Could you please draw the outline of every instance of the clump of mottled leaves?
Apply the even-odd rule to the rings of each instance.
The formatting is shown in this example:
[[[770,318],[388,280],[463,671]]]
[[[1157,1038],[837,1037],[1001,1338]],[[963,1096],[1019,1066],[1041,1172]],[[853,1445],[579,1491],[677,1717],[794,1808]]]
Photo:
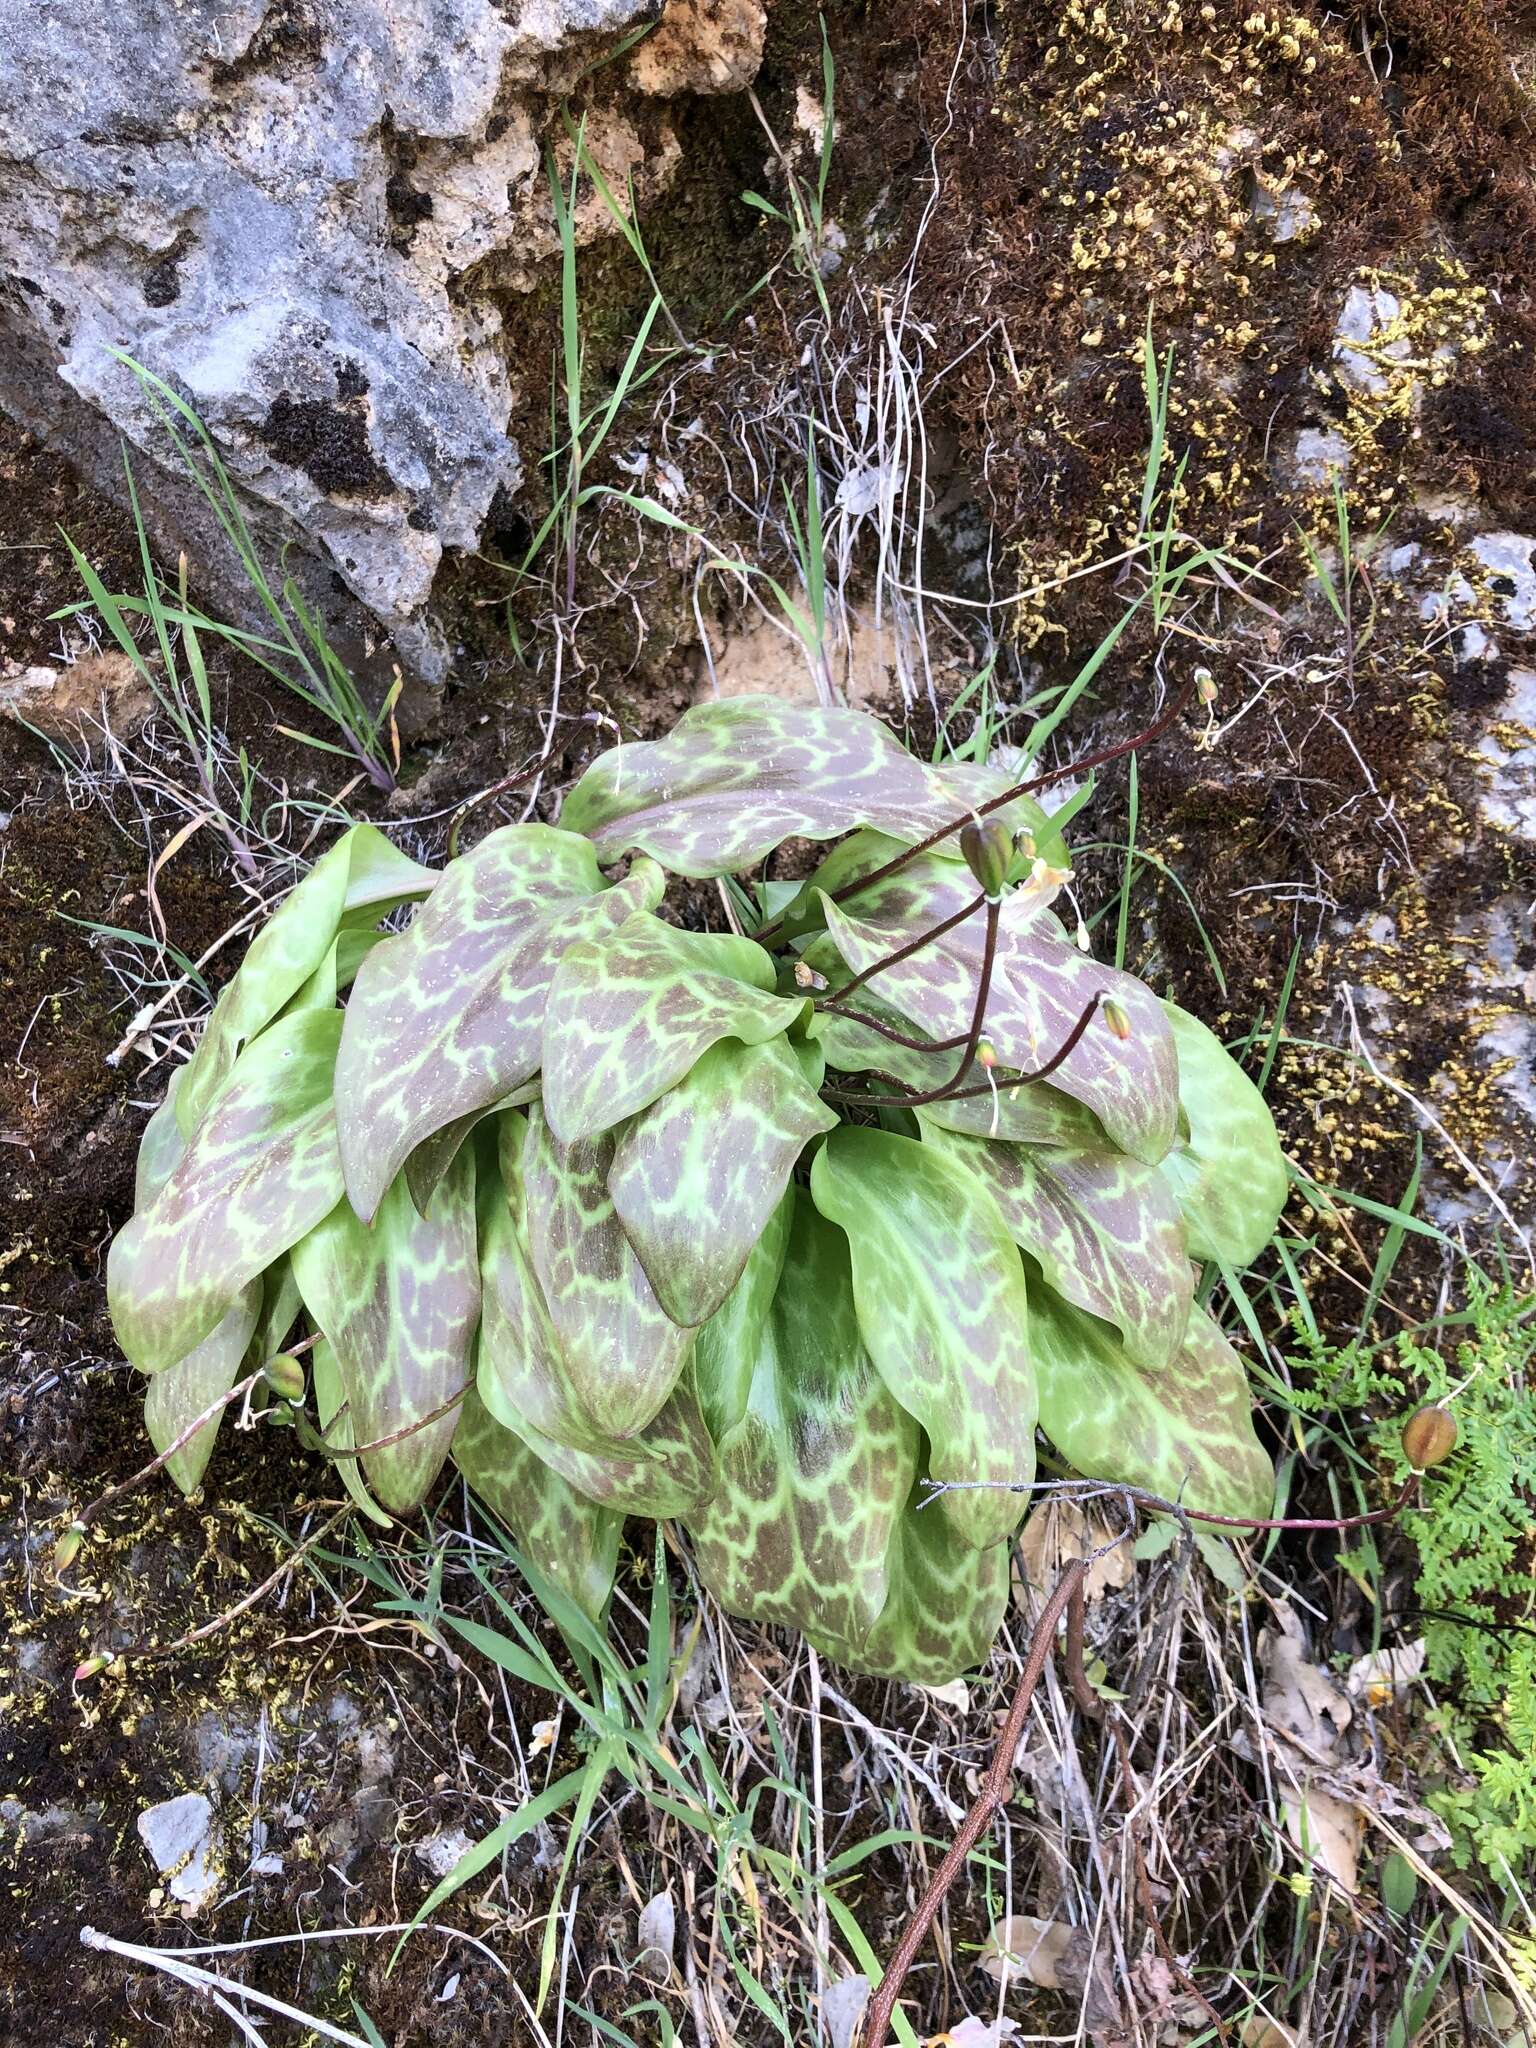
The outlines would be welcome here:
[[[1067,857],[1048,817],[986,766],[921,763],[870,717],[746,697],[690,711],[667,739],[605,753],[567,795],[559,823],[500,828],[436,874],[359,825],[327,852],[258,937],[143,1138],[135,1212],[109,1256],[109,1299],[124,1355],[148,1376],[147,1426],[185,1490],[203,1481],[220,1416],[187,1429],[278,1350],[307,1336],[313,1417],[303,1425],[363,1509],[384,1522],[421,1504],[449,1458],[544,1571],[593,1616],[609,1598],[625,1516],[673,1518],[688,1530],[703,1578],[730,1611],[792,1626],[849,1666],[934,1683],[983,1657],[1008,1596],[1008,1555],[1042,1434],[1071,1468],[1218,1514],[1264,1514],[1272,1491],[1239,1359],[1196,1298],[1196,1261],[1249,1262],[1272,1230],[1286,1187],[1275,1131],[1259,1093],[1203,1024],[1079,949],[1050,909]],[[787,840],[823,842],[823,861],[803,886],[762,883],[761,864]],[[981,895],[957,831],[912,850],[992,803]],[[696,930],[697,882],[727,877],[731,929]]]

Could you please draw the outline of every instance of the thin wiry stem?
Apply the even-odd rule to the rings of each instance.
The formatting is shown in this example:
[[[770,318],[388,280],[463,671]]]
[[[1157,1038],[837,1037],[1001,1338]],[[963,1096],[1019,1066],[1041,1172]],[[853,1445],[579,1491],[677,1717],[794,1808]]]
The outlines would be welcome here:
[[[860,1092],[824,1088],[821,1092],[829,1100],[877,1108],[898,1108],[926,1106],[939,1101],[953,1101],[985,1096],[1044,1081],[1061,1066],[1076,1048],[1103,998],[1103,992],[1096,992],[1085,1007],[1062,1044],[1042,1066],[1032,1071],[961,1088],[951,1084],[940,1090],[894,1096],[872,1096]],[[957,1081],[966,1070],[962,1065]]]
[[[876,975],[902,962],[970,917],[987,902],[985,895],[981,893],[950,916],[856,975],[833,996],[817,1007],[826,1010],[838,1010],[848,996]]]

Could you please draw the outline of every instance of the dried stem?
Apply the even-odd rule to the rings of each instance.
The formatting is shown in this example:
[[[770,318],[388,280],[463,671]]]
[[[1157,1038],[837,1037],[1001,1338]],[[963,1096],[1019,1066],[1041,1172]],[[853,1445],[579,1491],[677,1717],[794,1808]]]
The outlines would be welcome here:
[[[897,1945],[872,1999],[862,2048],[886,2048],[891,2015],[909,1969],[948,1892],[989,1821],[1008,1797],[1013,1761],[1033,1696],[1054,1646],[1057,1625],[1065,1610],[1068,1620],[1066,1651],[1068,1674],[1075,1697],[1094,1699],[1082,1669],[1084,1559],[1072,1559],[1066,1564],[1035,1625],[1023,1671],[981,1789]]]

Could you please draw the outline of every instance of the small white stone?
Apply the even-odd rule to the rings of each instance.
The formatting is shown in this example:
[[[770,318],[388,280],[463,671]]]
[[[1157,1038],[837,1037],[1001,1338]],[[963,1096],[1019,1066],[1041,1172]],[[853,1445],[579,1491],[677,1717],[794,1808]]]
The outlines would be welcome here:
[[[204,1794],[192,1791],[142,1811],[136,1824],[140,1837],[173,1898],[191,1913],[201,1912],[217,1902],[223,1878],[223,1848],[212,1805]]]

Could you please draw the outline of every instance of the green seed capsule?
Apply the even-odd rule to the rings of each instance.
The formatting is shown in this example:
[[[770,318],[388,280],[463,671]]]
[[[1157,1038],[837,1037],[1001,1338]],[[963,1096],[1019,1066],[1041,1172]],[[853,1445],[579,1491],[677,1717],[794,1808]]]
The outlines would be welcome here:
[[[960,832],[960,847],[968,866],[990,901],[997,901],[1004,891],[1014,845],[1007,830],[994,819],[971,820]]]
[[[281,1399],[295,1403],[303,1400],[306,1383],[304,1369],[297,1359],[288,1354],[280,1353],[269,1359],[264,1368],[264,1375],[268,1384]]]
[[[53,1558],[56,1571],[61,1573],[70,1569],[79,1556],[86,1534],[85,1524],[77,1521],[69,1526],[54,1546]]]
[[[1457,1424],[1449,1411],[1437,1405],[1425,1405],[1412,1415],[1402,1429],[1401,1440],[1404,1455],[1415,1469],[1423,1470],[1441,1463],[1454,1451],[1458,1436]]]
[[[105,1670],[113,1660],[107,1653],[99,1653],[87,1659],[75,1668],[73,1676],[74,1682],[78,1684],[95,1677]]]
[[[1132,1035],[1131,1022],[1125,1010],[1117,1001],[1109,999],[1102,1006],[1102,1014],[1105,1025],[1113,1036],[1122,1043],[1128,1041]]]

